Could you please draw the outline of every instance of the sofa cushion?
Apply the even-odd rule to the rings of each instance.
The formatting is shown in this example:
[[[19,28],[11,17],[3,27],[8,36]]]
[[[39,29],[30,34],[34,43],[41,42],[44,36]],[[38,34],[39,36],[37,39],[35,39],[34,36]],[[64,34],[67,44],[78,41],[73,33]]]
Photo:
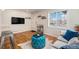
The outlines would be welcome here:
[[[67,45],[67,43],[59,40],[58,40],[53,44],[50,45],[58,49],[63,46]]]

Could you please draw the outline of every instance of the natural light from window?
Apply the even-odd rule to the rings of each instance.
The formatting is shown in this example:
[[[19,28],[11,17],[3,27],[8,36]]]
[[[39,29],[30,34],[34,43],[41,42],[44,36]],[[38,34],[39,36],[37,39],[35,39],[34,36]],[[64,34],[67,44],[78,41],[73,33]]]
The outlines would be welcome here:
[[[67,22],[66,17],[66,13],[61,11],[59,12],[57,12],[49,13],[48,18],[48,26],[51,27],[64,28],[66,26]]]

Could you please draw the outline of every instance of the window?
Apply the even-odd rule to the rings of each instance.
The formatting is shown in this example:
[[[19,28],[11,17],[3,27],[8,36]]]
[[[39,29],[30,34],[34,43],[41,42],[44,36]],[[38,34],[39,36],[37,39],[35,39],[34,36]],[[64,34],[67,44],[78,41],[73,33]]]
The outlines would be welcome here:
[[[66,16],[66,11],[62,11],[58,12],[51,13],[47,16],[49,17],[48,22],[49,27],[50,26],[61,27],[65,27],[67,23]]]

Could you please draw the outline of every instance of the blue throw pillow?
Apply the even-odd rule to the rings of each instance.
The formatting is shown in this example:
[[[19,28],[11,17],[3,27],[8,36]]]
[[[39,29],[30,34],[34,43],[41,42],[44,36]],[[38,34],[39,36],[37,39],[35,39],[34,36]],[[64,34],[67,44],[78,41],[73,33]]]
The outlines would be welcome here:
[[[65,34],[66,35],[62,35],[64,36],[62,37],[68,41],[74,37],[77,37],[78,36],[78,32],[72,31],[71,30],[67,30]]]

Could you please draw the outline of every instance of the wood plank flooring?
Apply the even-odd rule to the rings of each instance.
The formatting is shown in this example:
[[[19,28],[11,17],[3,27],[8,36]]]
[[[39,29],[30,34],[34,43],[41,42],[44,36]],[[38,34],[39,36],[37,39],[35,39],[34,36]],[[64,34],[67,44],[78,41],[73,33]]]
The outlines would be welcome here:
[[[19,33],[15,33],[14,36],[15,45],[15,49],[19,49],[21,48],[17,46],[17,44],[25,42],[31,40],[32,35],[36,33],[34,32],[27,31],[25,32]],[[5,43],[5,49],[9,49],[10,48],[10,44],[9,39],[7,36]],[[47,35],[45,36],[49,39],[47,40],[53,40],[53,42],[56,41],[56,37],[50,36],[51,35]]]

